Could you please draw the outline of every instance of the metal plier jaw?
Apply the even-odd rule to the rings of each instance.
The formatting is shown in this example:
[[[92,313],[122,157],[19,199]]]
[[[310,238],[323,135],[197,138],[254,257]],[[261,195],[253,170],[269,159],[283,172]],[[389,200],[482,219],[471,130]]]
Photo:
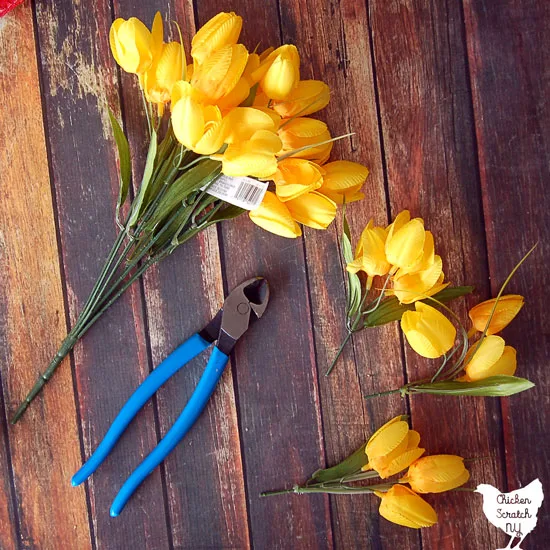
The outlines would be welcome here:
[[[217,339],[218,337],[217,347],[228,356],[238,340],[248,329],[251,321],[262,316],[267,307],[270,295],[268,281],[262,277],[255,277],[244,282],[234,289],[227,297],[222,308],[221,325],[218,331]]]

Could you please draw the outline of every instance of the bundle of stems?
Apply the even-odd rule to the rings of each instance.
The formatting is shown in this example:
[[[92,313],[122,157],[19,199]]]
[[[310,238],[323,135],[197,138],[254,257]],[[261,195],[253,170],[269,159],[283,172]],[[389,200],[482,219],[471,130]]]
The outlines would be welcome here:
[[[233,218],[241,214],[244,210],[209,195],[206,191],[221,173],[221,163],[198,155],[182,147],[176,139],[169,125],[164,138],[159,144],[156,131],[150,128],[151,141],[142,180],[124,221],[119,221],[120,211],[128,197],[131,175],[128,143],[116,119],[111,114],[111,120],[119,152],[121,177],[119,198],[117,206],[117,222],[119,232],[100,274],[85,303],[75,324],[65,338],[45,371],[39,375],[34,385],[14,414],[11,423],[15,424],[25,412],[32,401],[40,392],[63,360],[75,345],[113,303],[150,267],[170,255],[177,247],[208,227],[222,220]]]

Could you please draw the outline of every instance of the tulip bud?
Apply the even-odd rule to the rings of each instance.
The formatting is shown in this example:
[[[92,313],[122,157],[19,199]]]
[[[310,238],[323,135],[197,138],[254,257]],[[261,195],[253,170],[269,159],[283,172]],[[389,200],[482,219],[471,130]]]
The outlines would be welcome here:
[[[266,96],[271,99],[280,100],[284,100],[298,84],[300,79],[300,58],[297,48],[293,45],[283,45],[273,51],[263,60],[258,68],[250,74],[252,80],[259,81],[262,89]]]
[[[361,469],[364,471],[374,469],[384,479],[404,470],[424,453],[424,449],[418,447],[420,440],[420,435],[415,430],[410,430],[408,424],[398,416],[383,425],[369,440],[365,448],[365,452],[369,463]]]
[[[364,166],[358,163],[344,160],[339,160],[328,163],[322,167],[325,171],[322,185],[320,192],[331,198],[338,204],[353,202],[364,198],[364,194],[360,191],[370,171]]]
[[[215,103],[221,98],[230,94],[241,78],[247,62],[248,52],[243,44],[226,45],[214,52],[198,67],[194,71],[191,81],[192,85],[202,92],[211,103]]]
[[[481,343],[477,342],[472,345],[465,359],[465,381],[475,381],[498,375],[506,375],[510,376],[514,375],[517,366],[516,351],[513,347],[505,345],[504,339],[499,336],[493,335],[485,337]]]
[[[152,42],[152,36],[150,30],[138,19],[134,17],[127,20],[120,18],[116,19],[111,26],[109,38],[112,53],[116,61],[125,72],[136,74],[142,74],[149,69],[153,61]]]
[[[421,260],[424,252],[425,238],[425,232],[423,220],[419,218],[411,220],[409,212],[405,210],[397,216],[395,220],[388,228],[388,237],[386,241],[386,254],[390,263],[397,268],[407,271]]]
[[[324,82],[316,80],[302,80],[297,85],[283,100],[273,102],[273,108],[283,118],[289,118],[299,116],[306,116],[322,109],[328,104],[330,96],[330,89]]]
[[[295,238],[301,236],[302,233],[299,225],[293,219],[288,209],[283,202],[281,202],[273,192],[267,191],[260,206],[249,213],[249,217],[255,224],[264,229],[277,235],[288,238]]]
[[[419,355],[428,358],[437,358],[443,355],[453,347],[456,336],[456,330],[452,323],[439,311],[433,307],[421,302],[415,302],[415,311],[404,311],[401,321],[401,327],[409,344]]]
[[[289,210],[294,220],[302,224],[315,229],[326,229],[336,216],[337,206],[332,200],[317,192],[309,192],[285,203]]]
[[[160,55],[155,59],[150,69],[145,73],[143,81],[145,94],[148,100],[157,104],[170,102],[172,90],[176,82],[180,80],[183,76],[182,51],[181,45],[176,42],[171,42],[167,44],[163,44]]]
[[[305,117],[302,117],[291,120],[279,129],[278,134],[281,139],[283,146],[281,150],[281,154],[287,153],[305,147],[309,147],[292,155],[293,158],[303,158],[315,161],[317,164],[321,164],[327,160],[332,148],[332,142],[319,145],[331,139],[327,125],[323,121]]]
[[[322,169],[314,163],[304,159],[288,158],[278,163],[277,169],[271,178],[276,185],[276,193],[279,199],[283,202],[294,199],[302,195],[320,188],[323,180]]]
[[[470,475],[468,471],[465,467],[463,458],[455,455],[434,455],[420,458],[411,465],[405,477],[399,480],[402,483],[408,483],[413,491],[420,493],[438,493],[448,491],[459,487],[468,481]]]
[[[370,220],[368,224],[363,231],[357,247],[354,261],[347,264],[347,270],[352,273],[356,273],[359,271],[364,271],[370,277],[386,275],[389,271],[391,266],[386,258],[385,251],[385,247],[386,231],[380,227],[374,227],[373,220]]]
[[[238,40],[242,27],[242,17],[238,16],[233,12],[228,13],[222,12],[215,16],[199,29],[193,38],[191,44],[191,55],[196,62],[200,65],[215,51],[220,49],[225,46],[236,44]]]
[[[425,527],[429,527],[437,523],[437,514],[433,508],[423,499],[413,491],[407,487],[402,485],[394,485],[388,492],[376,492],[375,494],[382,499],[379,510],[380,515],[389,521],[403,526],[417,529]]]
[[[483,332],[488,322],[496,302],[496,307],[487,330],[486,334],[491,335],[495,334],[503,330],[515,317],[524,305],[524,298],[520,295],[503,295],[498,300],[495,298],[487,300],[476,305],[469,311],[469,315],[474,327],[478,331]]]

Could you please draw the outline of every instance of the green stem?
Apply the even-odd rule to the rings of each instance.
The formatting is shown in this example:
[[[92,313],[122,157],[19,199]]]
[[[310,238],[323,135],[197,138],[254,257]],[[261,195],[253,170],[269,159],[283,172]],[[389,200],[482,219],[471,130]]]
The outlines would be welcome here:
[[[340,346],[335,357],[334,358],[325,374],[325,376],[329,376],[331,372],[335,366],[339,358],[342,353],[344,348],[347,344],[351,337],[353,333],[350,329],[348,333],[343,341]]]
[[[394,389],[386,391],[374,393],[365,396],[365,399],[369,399],[386,395],[394,394],[402,392],[404,388],[397,388],[399,389]]]

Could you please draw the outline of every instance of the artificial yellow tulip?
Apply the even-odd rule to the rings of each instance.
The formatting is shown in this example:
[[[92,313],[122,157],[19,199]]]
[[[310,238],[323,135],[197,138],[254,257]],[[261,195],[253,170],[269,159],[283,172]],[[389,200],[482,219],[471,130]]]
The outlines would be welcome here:
[[[211,158],[222,161],[222,172],[227,175],[232,176],[254,176],[258,178],[266,178],[272,175],[277,168],[277,164],[276,153],[280,150],[281,142],[278,135],[268,130],[258,130],[253,134],[249,140],[228,145],[227,149],[222,154],[212,155]]]
[[[515,317],[524,305],[524,298],[520,295],[503,295],[497,300],[494,298],[480,303],[473,307],[469,312],[469,316],[475,329],[483,333],[488,322],[496,302],[496,307],[490,323],[487,329],[486,335],[493,335],[503,330]]]
[[[402,526],[418,529],[431,526],[437,523],[437,514],[431,505],[413,491],[407,487],[402,485],[394,485],[391,489],[386,492],[376,492],[375,494],[382,499],[379,509],[380,515],[389,521]]]
[[[365,471],[373,469],[384,479],[393,475],[405,469],[422,455],[425,450],[418,447],[421,438],[418,432],[409,429],[409,425],[398,416],[383,425],[368,441],[365,450],[368,460],[368,464],[361,469]]]
[[[386,253],[388,260],[394,267],[394,269],[399,268],[404,271],[408,271],[422,259],[424,251],[425,239],[425,232],[423,220],[419,218],[411,220],[409,212],[405,210],[397,216],[394,222],[388,227],[388,236],[386,242]]]
[[[410,346],[420,355],[427,358],[437,358],[443,355],[453,347],[456,337],[456,330],[452,323],[439,311],[433,307],[422,302],[415,302],[415,311],[404,311],[401,321],[401,327]]]
[[[276,186],[276,193],[279,199],[283,202],[294,199],[304,194],[317,189],[321,187],[323,179],[323,173],[321,168],[314,163],[304,159],[288,158],[278,163],[277,170],[271,177]]]
[[[432,265],[425,270],[411,273],[404,272],[400,268],[393,278],[393,288],[387,290],[387,294],[394,294],[398,299],[400,303],[409,304],[433,295],[446,287],[450,283],[443,283],[442,261],[441,257],[436,255]]]
[[[433,455],[420,458],[411,465],[407,473],[399,482],[409,484],[412,490],[418,493],[439,493],[451,490],[461,486],[468,481],[470,475],[464,464],[464,458],[454,455]]]
[[[219,150],[223,144],[222,121],[221,113],[218,107],[210,105],[204,105],[197,99],[197,93],[189,83],[184,81],[179,81],[173,86],[172,95],[171,120],[174,133],[179,142],[187,148],[204,155],[212,154]]]
[[[286,205],[278,199],[274,192],[267,191],[260,206],[249,213],[250,219],[257,225],[270,232],[286,238],[295,238],[301,236],[302,232],[299,225],[293,219]]]
[[[329,157],[332,146],[332,142],[321,144],[331,139],[327,125],[323,122],[315,119],[304,117],[300,117],[288,121],[279,129],[278,134],[281,139],[283,145],[281,151],[281,155],[302,148],[307,147],[307,149],[294,153],[291,157],[309,159],[321,164],[325,162]]]
[[[197,64],[201,64],[215,51],[220,49],[225,46],[236,44],[238,40],[242,27],[243,20],[233,12],[228,13],[222,12],[212,18],[199,29],[193,38],[191,44],[191,55]]]
[[[504,339],[499,336],[493,335],[485,337],[481,343],[474,343],[471,347],[465,359],[465,376],[461,378],[464,381],[475,381],[498,375],[514,375],[517,366],[516,351],[512,346],[506,346]]]
[[[364,194],[360,191],[370,171],[364,166],[358,163],[344,160],[339,160],[328,163],[322,166],[325,171],[322,188],[319,191],[329,197],[338,204],[353,202],[364,198]]]
[[[119,18],[112,23],[109,36],[111,51],[116,61],[121,67],[126,72],[140,75],[149,69],[153,60],[153,42],[151,33],[144,23],[132,16],[130,19],[126,20]],[[157,13],[155,20],[161,15]]]
[[[358,244],[356,250],[354,261],[347,264],[347,270],[352,273],[356,273],[359,271],[363,271],[370,277],[386,275],[389,271],[391,266],[387,260],[385,253],[385,246],[386,232],[383,228],[374,226],[373,220],[370,220],[362,233]]]
[[[276,120],[271,114],[262,110],[251,107],[238,107],[233,109],[224,117],[223,124],[224,142],[230,144],[243,142],[250,139],[254,133],[260,130],[268,130],[274,132],[278,124],[278,115]]]
[[[293,45],[283,45],[273,51],[263,60],[258,68],[251,73],[251,78],[256,81],[260,81],[260,87],[268,98],[276,100],[284,100],[297,85],[300,79],[300,58],[297,48]]]
[[[273,102],[273,109],[283,118],[289,118],[299,116],[306,116],[322,109],[328,104],[330,96],[330,90],[327,84],[321,81],[315,80],[302,80],[297,85],[283,100]]]
[[[162,105],[170,101],[172,90],[176,82],[186,76],[183,74],[182,51],[182,46],[177,42],[171,42],[163,45],[159,56],[155,57],[149,70],[144,74],[143,85],[146,97],[148,101]]]
[[[241,77],[233,89],[217,101],[217,105],[223,112],[227,112],[241,104],[246,100],[250,92],[250,87],[247,81],[244,77]]]
[[[336,215],[337,206],[332,200],[317,192],[309,192],[285,203],[289,210],[294,220],[302,224],[315,229],[326,229],[334,219]]]
[[[240,44],[235,44],[231,45],[227,45],[215,51],[199,66],[195,68],[191,80],[191,84],[201,92],[202,92],[210,103],[217,103],[221,98],[230,94],[240,81],[247,62],[248,53],[244,45]]]

